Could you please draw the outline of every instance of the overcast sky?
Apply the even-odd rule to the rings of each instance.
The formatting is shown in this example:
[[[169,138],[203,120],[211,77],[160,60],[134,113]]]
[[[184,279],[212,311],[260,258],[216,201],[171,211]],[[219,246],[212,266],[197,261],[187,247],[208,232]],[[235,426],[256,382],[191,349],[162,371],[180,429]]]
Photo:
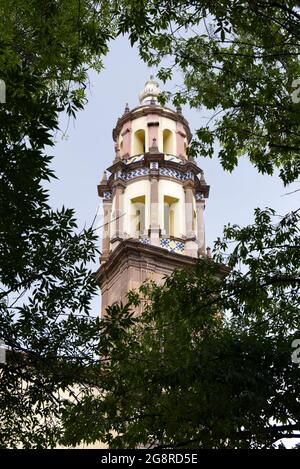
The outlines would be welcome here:
[[[79,113],[75,122],[71,121],[68,128],[65,119],[61,124],[62,130],[66,131],[66,137],[62,139],[62,134],[58,135],[56,146],[50,152],[55,156],[53,166],[59,180],[50,183],[50,201],[52,206],[59,208],[64,205],[76,210],[79,227],[90,224],[98,210],[98,225],[101,218],[101,204],[97,194],[97,186],[105,169],[111,164],[114,157],[114,144],[112,138],[112,132],[117,120],[123,113],[127,101],[131,109],[138,105],[138,96],[150,74],[148,67],[139,59],[137,50],[131,48],[126,38],[121,38],[111,43],[110,52],[104,61],[105,69],[98,75],[93,72],[90,76],[91,85],[88,94],[89,102],[83,111]],[[290,195],[283,195],[296,189],[296,184],[284,188],[278,176],[262,176],[244,159],[240,161],[239,166],[233,173],[224,172],[217,158],[206,159],[199,156],[196,162],[204,170],[206,180],[210,187],[210,193],[205,212],[207,245],[212,246],[215,239],[222,234],[223,227],[226,223],[245,225],[253,222],[253,208],[258,207],[272,207],[282,214],[299,207],[300,192]],[[196,111],[184,106],[183,113],[188,121],[192,132],[205,122],[206,111]],[[183,81],[179,72],[170,86],[178,85]],[[94,308],[99,311],[99,298],[94,301]],[[162,85],[162,89],[171,89]]]

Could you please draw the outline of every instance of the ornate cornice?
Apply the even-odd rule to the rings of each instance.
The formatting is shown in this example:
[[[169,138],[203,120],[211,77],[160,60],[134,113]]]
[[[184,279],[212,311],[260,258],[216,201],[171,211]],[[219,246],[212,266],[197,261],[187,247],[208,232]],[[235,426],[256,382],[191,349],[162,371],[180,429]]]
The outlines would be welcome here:
[[[119,160],[107,169],[111,174],[107,181],[98,185],[98,192],[99,196],[109,200],[109,195],[113,190],[113,186],[119,181],[126,186],[130,182],[139,178],[147,178],[153,175],[161,179],[169,179],[182,182],[189,181],[193,186],[197,198],[197,192],[201,197],[208,198],[209,192],[209,186],[203,180],[199,179],[198,175],[203,173],[196,163],[190,160],[185,160],[178,163],[179,158],[175,157],[176,162],[165,158],[171,156],[158,153],[146,153],[137,157],[130,158],[134,161],[131,163],[125,163],[124,160]]]
[[[125,261],[127,265],[145,260],[151,258],[156,264],[158,259],[160,264],[165,263],[174,268],[193,267],[196,263],[198,259],[179,253],[173,253],[161,247],[148,244],[144,244],[138,241],[130,240],[123,240],[110,254],[106,262],[100,266],[96,274],[96,279],[99,286],[115,274],[120,268],[124,261]]]
[[[131,265],[140,266],[141,263],[154,264],[154,267],[158,262],[160,266],[164,265],[173,270],[176,268],[185,269],[193,268],[201,259],[195,258],[184,254],[171,252],[162,247],[142,243],[136,240],[122,240],[118,246],[110,254],[105,263],[102,264],[96,273],[96,281],[101,288],[105,283],[110,281],[117,273],[121,271],[123,265],[129,266]],[[217,275],[221,278],[225,277],[229,272],[229,268],[220,263],[218,273]]]
[[[135,108],[128,112],[118,119],[116,126],[113,130],[112,135],[115,142],[117,141],[117,138],[120,133],[122,128],[126,122],[131,121],[140,117],[143,117],[149,114],[153,114],[168,118],[176,122],[181,122],[185,130],[188,142],[189,143],[192,137],[192,136],[187,120],[180,114],[168,108],[164,108],[160,106],[156,105],[143,105]]]

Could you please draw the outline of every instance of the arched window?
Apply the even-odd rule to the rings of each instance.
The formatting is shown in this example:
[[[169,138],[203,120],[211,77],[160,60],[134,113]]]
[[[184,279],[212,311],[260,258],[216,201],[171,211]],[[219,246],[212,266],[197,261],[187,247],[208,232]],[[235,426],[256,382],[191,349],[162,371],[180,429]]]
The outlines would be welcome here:
[[[164,196],[164,228],[167,236],[173,237],[176,236],[176,220],[176,209],[178,205],[178,199],[170,196]]]
[[[163,153],[168,154],[174,154],[173,145],[173,132],[168,129],[164,129],[163,132]]]
[[[145,153],[145,131],[142,129],[135,131],[134,135],[133,154],[136,155],[142,154]]]
[[[134,237],[140,237],[143,233],[144,235],[145,227],[145,195],[137,197],[131,199],[131,225],[130,234]]]

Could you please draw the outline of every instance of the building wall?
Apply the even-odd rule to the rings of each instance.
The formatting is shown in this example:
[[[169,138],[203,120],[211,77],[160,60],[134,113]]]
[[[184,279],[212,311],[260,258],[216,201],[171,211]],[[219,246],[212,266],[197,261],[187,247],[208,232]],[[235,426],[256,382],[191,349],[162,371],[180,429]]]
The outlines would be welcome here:
[[[162,248],[158,247],[144,245],[138,241],[130,240],[122,242],[113,252],[107,262],[100,267],[97,274],[97,280],[102,292],[102,301],[101,314],[105,315],[106,307],[116,302],[120,302],[127,303],[126,295],[129,290],[139,288],[142,283],[147,279],[151,279],[158,283],[164,282],[164,277],[169,275],[173,272],[175,268],[189,268],[195,264],[196,259],[185,255],[171,253]],[[137,310],[137,314],[141,311]]]

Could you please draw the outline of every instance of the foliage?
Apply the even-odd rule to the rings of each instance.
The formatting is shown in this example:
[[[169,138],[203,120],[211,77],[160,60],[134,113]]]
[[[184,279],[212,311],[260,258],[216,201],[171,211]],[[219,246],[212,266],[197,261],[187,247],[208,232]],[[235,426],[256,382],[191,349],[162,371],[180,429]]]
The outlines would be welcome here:
[[[58,119],[61,112],[74,117],[86,102],[85,91],[88,82],[87,71],[89,67],[100,68],[102,56],[108,51],[107,43],[114,35],[114,25],[108,3],[89,0],[25,0],[8,0],[0,5],[1,26],[0,31],[0,78],[6,83],[6,102],[0,104],[0,176],[0,336],[9,348],[7,363],[1,371],[0,388],[0,447],[37,447],[54,446],[61,430],[59,425],[60,393],[70,392],[76,399],[76,382],[86,374],[83,364],[93,356],[94,334],[98,320],[89,318],[90,301],[96,290],[94,277],[89,268],[94,259],[96,237],[92,228],[78,231],[73,211],[65,208],[55,212],[49,208],[45,183],[55,176],[50,167],[52,157],[47,154],[59,129]]]
[[[300,173],[299,98],[300,68],[299,64],[300,42],[300,21],[299,2],[292,0],[287,2],[268,0],[249,1],[224,0],[215,2],[183,0],[175,1],[137,1],[126,0],[119,2],[120,32],[128,32],[132,43],[138,43],[141,57],[151,65],[160,65],[158,77],[165,81],[171,77],[174,69],[178,68],[183,74],[184,82],[172,98],[175,104],[188,103],[191,107],[211,110],[207,123],[199,128],[189,150],[191,155],[212,156],[216,151],[224,169],[232,171],[241,156],[245,154],[261,173],[273,174],[277,168],[285,184],[297,179]]]
[[[300,365],[291,362],[292,340],[299,335],[299,244],[299,211],[278,219],[272,210],[256,210],[255,223],[245,228],[227,226],[224,239],[217,242],[215,248],[215,261],[201,259],[195,269],[189,272],[175,271],[161,287],[151,282],[143,285],[138,292],[129,292],[128,304],[111,306],[102,321],[99,354],[107,359],[99,362],[97,376],[94,376],[95,396],[82,399],[79,404],[67,403],[64,413],[65,444],[74,444],[82,440],[88,442],[98,439],[105,441],[113,448],[151,447],[226,448],[270,448],[282,438],[291,438],[300,435],[300,414],[298,390],[300,383]],[[232,241],[236,245],[227,259],[223,252]],[[224,266],[218,262],[227,260],[227,274],[224,278]],[[143,314],[136,316],[134,312],[138,306]],[[239,265],[240,260],[244,266],[242,272]]]

